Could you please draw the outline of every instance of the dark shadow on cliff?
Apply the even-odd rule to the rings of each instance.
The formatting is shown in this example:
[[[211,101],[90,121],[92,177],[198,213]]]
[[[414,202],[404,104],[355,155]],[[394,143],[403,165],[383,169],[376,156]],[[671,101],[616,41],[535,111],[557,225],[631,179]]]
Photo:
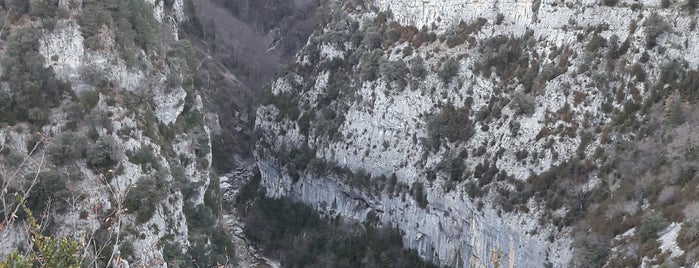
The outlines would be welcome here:
[[[191,41],[198,52],[201,61],[198,65],[195,83],[202,93],[204,104],[209,112],[218,115],[218,124],[211,122],[212,132],[213,165],[217,172],[224,173],[228,171],[238,162],[250,159],[254,140],[252,133],[254,126],[254,119],[261,88],[273,79],[277,66],[287,63],[305,43],[315,27],[315,10],[318,5],[318,0],[192,0],[188,6],[189,21],[184,25],[183,36]]]

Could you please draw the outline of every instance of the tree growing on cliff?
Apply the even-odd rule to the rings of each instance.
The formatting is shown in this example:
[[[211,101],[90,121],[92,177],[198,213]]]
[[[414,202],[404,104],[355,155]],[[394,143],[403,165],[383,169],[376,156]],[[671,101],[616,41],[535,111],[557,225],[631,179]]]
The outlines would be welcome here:
[[[30,14],[34,16],[45,18],[52,18],[55,16],[58,9],[58,0],[29,0],[30,8]]]
[[[11,90],[11,101],[5,101],[3,105],[12,107],[3,107],[3,110],[11,110],[13,115],[1,117],[0,121],[2,121],[14,118],[20,121],[24,121],[29,119],[29,111],[32,109],[38,109],[43,110],[54,107],[59,104],[61,95],[69,89],[69,85],[57,79],[56,78],[52,69],[44,67],[44,57],[39,53],[40,41],[39,43],[40,34],[37,29],[25,28],[14,31],[10,36],[7,45],[5,57],[1,64],[3,68],[5,77]]]
[[[460,69],[460,65],[458,61],[452,58],[449,58],[448,60],[444,62],[441,68],[438,72],[438,75],[444,84],[449,84],[447,83],[451,82],[452,78],[457,75]]]

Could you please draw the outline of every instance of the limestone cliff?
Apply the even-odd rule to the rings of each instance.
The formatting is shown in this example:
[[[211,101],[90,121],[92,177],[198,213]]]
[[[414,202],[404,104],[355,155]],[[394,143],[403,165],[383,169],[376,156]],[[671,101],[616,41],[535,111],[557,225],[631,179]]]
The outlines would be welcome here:
[[[379,0],[327,4],[323,27],[315,33],[293,63],[279,74],[258,111],[256,125],[261,136],[256,155],[267,195],[274,197],[287,196],[302,201],[326,214],[351,218],[359,221],[397,226],[404,234],[404,242],[424,258],[449,267],[556,267],[589,265],[572,239],[579,233],[598,228],[586,216],[593,209],[604,211],[598,200],[615,200],[613,195],[600,196],[634,184],[625,170],[609,174],[609,168],[627,160],[621,145],[635,146],[660,134],[644,131],[642,126],[664,115],[662,106],[696,88],[694,81],[699,55],[697,15],[676,3],[660,6],[660,2],[606,1],[559,2],[553,1],[431,1]],[[640,265],[655,266],[669,260],[654,254],[631,257],[615,250],[599,258],[601,263],[634,259]],[[648,217],[657,210],[655,197],[639,196],[644,205],[633,212],[599,220],[631,222],[632,215]],[[638,241],[620,239],[629,244],[638,246]],[[671,261],[688,262],[694,256]],[[616,228],[607,235],[618,235]]]
[[[41,59],[47,81],[57,81],[62,89],[59,96],[51,96],[53,104],[40,106],[42,95],[31,95],[36,106],[27,113],[21,105],[26,90],[7,75],[14,74],[13,66],[32,63],[4,64],[2,90],[8,101],[1,104],[4,118],[0,118],[0,180],[4,189],[3,216],[2,239],[0,257],[27,244],[24,220],[8,217],[17,204],[13,192],[23,195],[50,235],[79,239],[84,247],[83,263],[92,266],[103,266],[110,263],[119,267],[164,267],[189,263],[188,254],[204,265],[219,262],[211,232],[215,229],[211,206],[216,192],[210,188],[210,168],[212,160],[209,129],[205,123],[203,104],[190,75],[197,57],[188,41],[178,39],[180,24],[187,22],[186,1],[178,0],[86,1],[32,1],[27,11],[20,4],[6,2],[3,11],[6,20],[2,30],[10,41],[3,43],[3,62],[13,59],[15,51],[22,50],[22,59]],[[209,255],[206,260],[192,252]]]

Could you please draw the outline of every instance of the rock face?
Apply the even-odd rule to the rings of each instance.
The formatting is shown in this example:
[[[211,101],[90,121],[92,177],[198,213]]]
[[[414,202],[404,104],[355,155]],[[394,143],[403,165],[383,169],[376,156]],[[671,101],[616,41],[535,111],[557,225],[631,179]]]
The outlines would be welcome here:
[[[650,82],[625,83],[635,76],[619,66],[641,62],[659,63],[646,69],[646,81],[659,81],[663,65],[674,62],[691,69],[696,68],[699,51],[696,17],[688,17],[677,8],[660,8],[659,3],[622,1],[611,7],[592,1],[561,4],[555,1],[436,1],[377,0],[372,3],[385,13],[377,14],[356,1],[341,7],[331,5],[325,28],[316,32],[292,66],[278,77],[270,90],[268,102],[258,109],[256,125],[262,136],[256,155],[266,193],[273,197],[289,196],[330,215],[395,226],[404,232],[404,243],[426,259],[451,267],[567,267],[573,258],[571,226],[555,226],[549,219],[563,220],[577,208],[550,206],[550,201],[524,193],[534,191],[527,178],[539,176],[573,160],[588,159],[610,145],[632,139],[628,133],[602,134],[604,128],[610,128],[627,103],[641,102],[650,96]],[[593,172],[561,188],[584,197],[603,182]],[[411,63],[423,58],[426,77],[417,76]],[[433,130],[461,119],[455,134]],[[673,25],[658,34],[653,27],[657,20],[648,18],[661,18],[662,24]],[[433,42],[416,39],[432,31],[439,36]],[[449,60],[456,62],[452,76],[446,75]],[[405,26],[416,26],[411,36]],[[373,31],[382,33],[385,38],[372,36]],[[424,192],[426,203],[416,194]],[[448,119],[438,122],[436,114]],[[455,176],[453,167],[462,165]],[[655,41],[662,50],[652,48]]]
[[[407,25],[414,25],[419,28],[423,26],[431,27],[433,25],[444,27],[463,21],[469,21],[480,17],[490,19],[495,19],[498,14],[502,14],[507,17],[507,20],[515,24],[522,25],[527,25],[531,23],[534,18],[533,5],[533,1],[529,0],[514,1],[510,0],[506,1],[422,1],[400,0],[375,0],[375,5],[382,10],[391,10],[396,20],[402,24]]]
[[[301,201],[330,216],[340,216],[363,222],[376,215],[381,222],[395,226],[404,232],[404,243],[409,248],[416,249],[422,257],[439,264],[451,267],[493,267],[495,260],[503,267],[539,267],[546,263],[552,263],[559,267],[570,258],[569,241],[562,239],[554,243],[547,241],[548,234],[528,235],[528,231],[536,229],[536,218],[529,215],[516,215],[506,218],[499,217],[494,209],[486,209],[482,212],[476,211],[476,204],[454,192],[429,196],[429,209],[423,209],[410,197],[398,197],[386,194],[369,195],[338,182],[336,177],[319,177],[312,175],[305,175],[294,184],[289,176],[279,172],[276,165],[260,161],[259,167],[268,196],[277,198],[286,196]]]
[[[121,56],[112,31],[116,29],[103,24],[100,49],[88,48],[79,21],[82,4],[77,5],[72,1],[60,1],[59,9],[67,14],[55,20],[55,27],[41,30],[39,53],[58,79],[70,83],[71,87],[60,105],[49,110],[50,117],[47,123],[39,128],[42,145],[32,154],[26,143],[38,139],[28,124],[20,122],[13,125],[3,124],[0,130],[0,146],[3,153],[0,177],[21,178],[33,172],[56,173],[70,193],[71,200],[51,200],[56,203],[68,203],[46,211],[52,235],[73,237],[84,241],[89,247],[84,258],[93,258],[98,266],[109,260],[113,265],[167,267],[163,248],[171,245],[170,252],[184,252],[193,247],[196,234],[190,233],[187,210],[203,206],[205,195],[210,183],[209,173],[212,160],[209,128],[204,124],[202,99],[192,87],[181,82],[187,74],[185,62],[176,56],[166,56],[137,48],[133,51],[141,61],[138,66],[129,66]],[[152,7],[153,17],[159,24],[160,34],[173,38],[162,45],[162,50],[177,47],[186,49],[186,42],[178,40],[179,24],[187,20],[183,0],[165,1],[146,1],[146,7]],[[26,240],[25,228],[19,223],[2,230],[0,256],[5,256]],[[86,159],[79,156],[64,163],[53,154],[52,147],[68,134],[82,139],[68,140],[72,147],[88,147]],[[100,144],[105,144],[110,164],[104,167],[97,165],[91,150]],[[26,164],[18,166],[8,164],[8,155],[27,159]],[[5,25],[10,32],[28,25]],[[94,102],[93,106],[78,106],[88,98]],[[90,247],[99,247],[108,246],[105,251],[93,252]],[[12,94],[20,89],[6,87],[3,82],[3,88]],[[16,186],[10,183],[10,187],[23,187],[21,179]],[[75,108],[83,111],[76,117]],[[90,141],[85,137],[95,138],[98,142]]]

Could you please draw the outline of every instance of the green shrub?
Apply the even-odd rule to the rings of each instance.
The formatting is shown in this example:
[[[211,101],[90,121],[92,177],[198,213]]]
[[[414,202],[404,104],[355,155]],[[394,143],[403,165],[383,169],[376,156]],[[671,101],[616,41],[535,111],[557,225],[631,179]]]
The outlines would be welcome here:
[[[424,59],[420,56],[416,57],[410,61],[410,73],[415,77],[419,79],[423,79],[425,78],[427,74],[427,70],[424,65]]]
[[[642,220],[640,225],[637,230],[637,234],[641,240],[643,242],[657,237],[657,232],[663,229],[669,225],[669,223],[665,217],[661,213],[657,212],[652,212],[645,215]]]
[[[559,68],[552,64],[548,64],[544,65],[542,70],[541,73],[541,77],[542,81],[546,81],[546,82],[550,81],[556,77],[557,77],[562,74],[565,73],[565,68]]]
[[[599,239],[595,239],[592,237],[577,237],[573,244],[574,252],[571,264],[575,267],[603,267],[609,254],[608,245]]]
[[[112,167],[118,162],[118,156],[119,150],[117,146],[116,141],[110,136],[100,136],[94,144],[90,146],[87,152],[87,162],[88,166],[96,170],[103,172]]]
[[[616,6],[619,0],[603,0],[603,4],[607,6],[614,7],[612,6]]]
[[[49,123],[49,116],[48,111],[47,109],[37,108],[32,108],[28,111],[27,116],[27,121],[37,128],[40,128],[45,125]]]
[[[382,74],[386,80],[389,84],[395,82],[401,90],[405,88],[407,84],[406,77],[409,71],[407,66],[404,61],[400,59],[396,61],[382,61],[380,66]]]
[[[363,42],[364,45],[366,49],[372,51],[370,50],[381,48],[383,41],[383,39],[380,30],[374,27],[368,27],[365,31]]]
[[[470,107],[455,108],[450,102],[437,114],[430,117],[427,122],[428,138],[429,143],[436,146],[431,148],[434,150],[438,150],[442,138],[446,138],[449,142],[468,141],[475,133],[474,125],[469,117],[470,111]]]
[[[464,173],[466,169],[463,158],[457,155],[452,154],[447,152],[442,156],[441,160],[436,167],[435,167],[437,171],[441,172],[447,175],[450,182],[461,182],[464,178]]]
[[[377,78],[380,66],[380,60],[383,53],[379,50],[375,50],[369,53],[366,53],[362,56],[360,64],[360,77],[362,81],[373,81]]]
[[[679,101],[675,101],[675,102],[671,104],[670,108],[667,114],[667,124],[671,126],[677,126],[683,124],[685,121],[685,117],[682,105],[683,104]]]
[[[682,249],[687,250],[693,247],[699,246],[699,223],[693,222],[684,222],[676,239],[678,244]]]
[[[30,1],[24,0],[5,0],[4,3],[5,8],[9,10],[10,8],[19,14],[24,14],[30,11]]]
[[[148,53],[157,52],[159,44],[158,23],[153,15],[152,8],[143,0],[85,0],[83,3],[83,9],[78,19],[79,24],[83,35],[85,39],[85,44],[88,48],[97,49],[101,46],[99,39],[99,32],[105,27],[115,32],[115,41],[119,46],[119,50],[120,54],[128,66],[133,66],[136,62],[136,55],[135,50],[139,48],[144,50]]]
[[[136,213],[136,222],[139,224],[145,223],[151,219],[161,202],[167,196],[168,188],[165,175],[159,173],[154,176],[145,176],[139,179],[136,185],[130,189],[126,198],[124,201],[124,206],[129,209],[129,211]]]
[[[669,7],[671,3],[670,0],[661,0],[661,7],[663,8],[667,8]]]
[[[504,20],[504,15],[502,13],[498,13],[496,17],[496,19],[495,24],[497,25],[501,25]]]
[[[58,9],[58,0],[29,0],[30,6],[30,14],[34,16],[45,18],[52,18],[55,16]]]
[[[519,38],[511,38],[505,35],[501,35],[482,41],[483,57],[473,64],[474,72],[479,72],[486,77],[490,75],[494,66],[496,74],[504,78],[508,79],[516,74],[519,79],[525,86],[525,88],[529,88],[526,81],[535,76],[538,71],[538,65],[530,66],[528,58],[529,58],[527,46],[533,35],[532,31],[527,31],[523,37]],[[517,70],[528,70],[528,72],[517,72]]]
[[[599,49],[600,49],[607,46],[607,40],[603,37],[598,34],[595,34],[586,45],[586,50],[589,52],[595,53],[599,51]]]
[[[428,204],[427,195],[424,189],[424,185],[420,182],[415,182],[414,181],[410,190],[411,195],[421,208],[425,209]]]
[[[525,94],[520,92],[516,92],[513,97],[509,105],[511,109],[515,111],[515,114],[520,115],[524,115],[531,116],[535,112],[536,108],[536,102],[534,97]]]
[[[646,39],[646,46],[651,49],[657,45],[657,37],[665,32],[670,30],[670,26],[661,16],[656,13],[652,13],[646,20],[643,25],[645,27]]]
[[[59,166],[64,166],[84,157],[85,157],[87,148],[86,144],[87,140],[84,136],[76,132],[64,132],[54,138],[47,148],[47,154],[54,165]]]
[[[56,79],[52,69],[44,67],[44,57],[39,53],[40,41],[40,34],[37,29],[23,28],[12,32],[8,39],[5,57],[1,64],[12,94],[1,96],[2,102],[0,109],[10,112],[7,117],[3,116],[0,122],[7,122],[13,119],[21,121],[28,120],[30,109],[35,109],[35,116],[37,111],[47,110],[58,105],[64,92],[68,91],[71,86]]]
[[[452,58],[449,58],[448,60],[444,62],[441,68],[438,72],[438,75],[444,84],[448,84],[459,72],[460,68],[460,65],[458,61]]]
[[[486,18],[479,18],[474,21],[470,23],[466,23],[461,21],[457,29],[446,38],[446,43],[449,48],[452,48],[459,45],[463,44],[472,33],[480,31],[487,22]]]
[[[436,266],[420,259],[415,252],[404,249],[400,231],[395,229],[378,229],[369,224],[365,227],[354,223],[338,221],[330,222],[324,219],[307,206],[286,200],[270,199],[262,196],[250,202],[240,203],[241,207],[246,207],[243,217],[245,224],[244,232],[253,242],[262,245],[265,254],[272,256],[280,256],[279,261],[283,267],[310,267],[320,263],[324,267],[421,267],[430,268]],[[375,218],[371,212],[368,218]]]
[[[176,243],[166,242],[163,246],[163,256],[164,260],[168,265],[168,267],[186,267],[192,262],[191,257],[186,255],[182,250],[182,246]]]
[[[130,162],[141,166],[145,172],[149,170],[153,169],[157,170],[161,168],[161,166],[158,159],[154,153],[154,148],[150,145],[146,146],[143,146],[139,149],[135,151],[130,150],[126,152]]]
[[[699,0],[685,0],[685,1],[682,6],[682,9],[690,13],[690,14],[694,14],[699,6]]]
[[[29,182],[33,181],[36,176],[37,181],[29,195],[25,196],[25,205],[33,212],[43,212],[46,208],[48,200],[52,200],[51,207],[61,212],[67,209],[67,200],[71,197],[71,193],[66,184],[67,179],[65,175],[54,171],[50,171],[46,172],[41,172],[38,174],[35,173],[29,174],[24,177],[24,181]]]
[[[81,27],[82,34],[85,39],[85,45],[89,48],[96,49],[100,47],[98,33],[105,25],[107,28],[111,27],[113,20],[111,12],[107,8],[111,1],[93,0],[83,0],[83,8],[78,19],[78,23]]]

